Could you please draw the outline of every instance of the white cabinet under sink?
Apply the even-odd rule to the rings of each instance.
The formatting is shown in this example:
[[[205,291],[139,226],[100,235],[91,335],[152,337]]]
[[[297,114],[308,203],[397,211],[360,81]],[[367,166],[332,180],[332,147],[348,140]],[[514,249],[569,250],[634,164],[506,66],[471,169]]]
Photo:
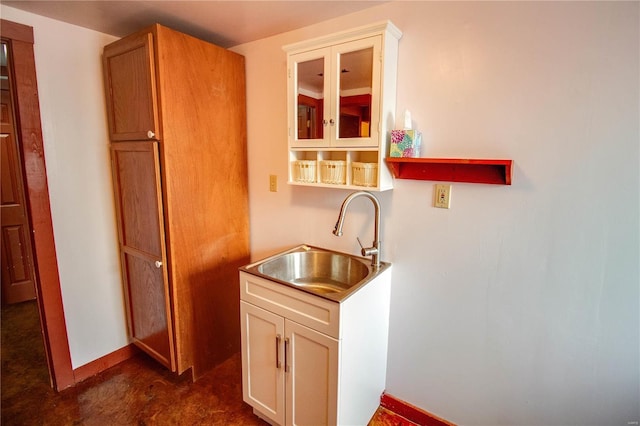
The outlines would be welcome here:
[[[243,396],[244,401],[253,407],[255,413],[272,424],[283,425],[343,425],[367,424],[379,405],[380,397],[385,387],[386,374],[391,267],[390,267],[340,303],[317,296],[241,271],[240,278]]]
[[[247,344],[247,387],[247,398],[249,403],[271,420],[279,424],[305,424],[310,425],[337,424],[338,340],[248,303],[241,301],[241,312]],[[292,422],[285,422],[290,418]]]

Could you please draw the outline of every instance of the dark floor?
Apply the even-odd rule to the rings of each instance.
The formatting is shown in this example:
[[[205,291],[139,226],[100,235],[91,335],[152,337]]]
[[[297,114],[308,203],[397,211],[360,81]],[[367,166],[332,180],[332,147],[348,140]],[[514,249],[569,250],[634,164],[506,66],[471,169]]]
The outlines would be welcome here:
[[[5,426],[14,425],[240,425],[267,425],[255,416],[250,407],[242,402],[241,375],[241,360],[239,354],[232,357],[193,384],[188,374],[177,377],[143,354],[138,355],[70,389],[57,393],[51,389],[47,372],[38,316],[35,302],[27,302],[19,304],[2,307],[1,326],[1,424]],[[369,426],[413,425],[414,424],[385,410],[379,409]]]

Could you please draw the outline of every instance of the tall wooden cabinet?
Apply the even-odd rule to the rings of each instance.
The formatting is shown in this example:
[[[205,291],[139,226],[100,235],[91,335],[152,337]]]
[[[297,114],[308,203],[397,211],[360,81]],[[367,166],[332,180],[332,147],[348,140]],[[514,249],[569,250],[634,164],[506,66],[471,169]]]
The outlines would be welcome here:
[[[103,57],[113,175],[124,289],[130,337],[133,343],[173,371],[181,374],[190,368],[194,379],[240,349],[238,267],[249,262],[244,57],[224,49],[157,24],[105,46]]]

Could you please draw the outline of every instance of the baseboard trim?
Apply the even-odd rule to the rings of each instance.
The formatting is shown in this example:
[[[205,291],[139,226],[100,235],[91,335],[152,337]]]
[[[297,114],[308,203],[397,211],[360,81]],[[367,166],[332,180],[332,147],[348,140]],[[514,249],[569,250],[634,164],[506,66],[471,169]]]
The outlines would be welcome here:
[[[107,369],[120,363],[130,358],[140,351],[132,344],[126,346],[88,363],[73,370],[75,383],[79,383],[106,370]]]
[[[456,426],[456,425],[437,416],[427,412],[395,397],[384,392],[381,397],[381,406],[421,426]]]

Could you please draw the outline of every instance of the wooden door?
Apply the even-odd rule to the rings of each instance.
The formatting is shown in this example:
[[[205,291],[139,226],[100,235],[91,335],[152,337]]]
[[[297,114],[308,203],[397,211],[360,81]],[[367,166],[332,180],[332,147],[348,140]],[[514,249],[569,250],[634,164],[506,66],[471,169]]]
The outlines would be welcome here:
[[[37,300],[39,305],[44,341],[52,386],[58,392],[74,384],[75,378],[72,366],[63,307],[50,207],[45,160],[43,154],[43,143],[39,102],[35,65],[33,31],[32,27],[0,19],[0,34],[2,41],[8,44],[9,58],[8,62],[13,90],[17,129],[20,135],[29,135],[29,147],[21,146],[22,161],[30,166],[23,168],[25,179],[25,192],[30,210],[32,237],[37,278]]]
[[[285,347],[287,368],[286,383],[286,425],[337,425],[338,375],[338,341],[333,338],[292,321],[285,320]]]
[[[8,79],[2,79],[0,110],[0,140],[1,162],[0,166],[1,178],[0,184],[1,188],[0,205],[1,217],[1,252],[2,272],[1,276],[2,298],[2,304],[9,304],[35,299],[35,283],[36,277],[33,259],[33,253],[29,219],[24,189],[24,185],[13,105]],[[8,77],[7,68],[3,66],[2,75]]]
[[[160,180],[158,142],[122,142],[112,144],[112,168],[117,212],[120,248],[130,336],[135,344],[175,372],[175,356],[170,297],[167,272],[161,185]]]
[[[120,141],[160,139],[159,120],[158,113],[154,57],[153,34],[149,33],[145,33],[124,39],[106,46],[104,50],[103,58],[110,139],[114,141]]]
[[[243,400],[252,406],[264,416],[283,426],[285,420],[284,373],[284,318],[251,304],[240,301],[243,390]]]

